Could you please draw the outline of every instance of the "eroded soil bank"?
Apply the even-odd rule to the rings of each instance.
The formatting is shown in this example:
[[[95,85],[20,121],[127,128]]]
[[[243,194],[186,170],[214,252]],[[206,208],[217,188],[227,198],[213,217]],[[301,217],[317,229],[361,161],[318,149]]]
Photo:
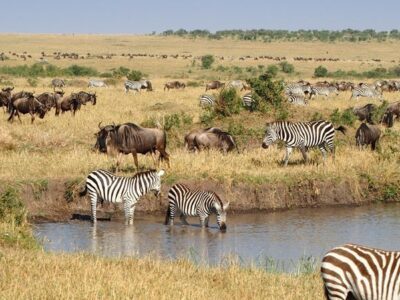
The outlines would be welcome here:
[[[337,179],[333,180],[318,181],[312,180],[294,183],[276,183],[256,184],[234,183],[230,185],[217,182],[205,180],[180,181],[193,188],[206,189],[217,192],[224,201],[230,201],[230,213],[236,213],[256,211],[270,211],[309,207],[316,207],[340,205],[360,205],[378,201],[392,202],[400,200],[400,194],[391,187],[384,186],[380,187],[372,186],[368,181],[352,182]],[[88,196],[79,197],[79,193],[82,189],[82,180],[69,180],[55,179],[53,180],[43,180],[35,182],[13,183],[3,183],[0,192],[8,186],[12,186],[18,189],[20,197],[26,206],[29,218],[32,222],[55,221],[67,221],[73,219],[90,219],[90,208]],[[148,194],[139,201],[135,213],[142,214],[158,214],[166,212],[167,202],[167,195],[170,185],[164,185],[161,198],[157,199],[153,194]],[[122,218],[122,207],[107,204],[98,208],[98,218]]]

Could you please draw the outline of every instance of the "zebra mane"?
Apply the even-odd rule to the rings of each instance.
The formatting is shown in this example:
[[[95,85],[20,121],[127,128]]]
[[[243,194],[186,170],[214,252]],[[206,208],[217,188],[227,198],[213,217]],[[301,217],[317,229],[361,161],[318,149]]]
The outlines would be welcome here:
[[[210,192],[214,197],[218,203],[221,207],[221,208],[225,207],[222,205],[224,205],[221,199],[220,198],[215,192],[211,191]]]
[[[133,175],[133,178],[137,178],[144,175],[149,175],[158,171],[154,169],[149,169],[149,170],[137,172],[137,173]]]

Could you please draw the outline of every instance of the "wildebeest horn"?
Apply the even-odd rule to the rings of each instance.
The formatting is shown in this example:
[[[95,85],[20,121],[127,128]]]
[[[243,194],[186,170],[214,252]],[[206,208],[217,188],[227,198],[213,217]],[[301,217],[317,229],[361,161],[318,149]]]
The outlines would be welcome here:
[[[98,126],[101,131],[102,129],[101,124],[102,122],[103,121],[99,122]]]

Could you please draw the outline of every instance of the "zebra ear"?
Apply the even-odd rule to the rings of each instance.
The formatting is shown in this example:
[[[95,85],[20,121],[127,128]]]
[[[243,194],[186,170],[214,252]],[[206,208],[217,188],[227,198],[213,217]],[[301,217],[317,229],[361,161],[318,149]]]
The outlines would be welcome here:
[[[229,206],[230,202],[228,202],[224,204],[223,207],[224,210],[227,210]]]
[[[160,178],[162,176],[166,173],[165,172],[164,170],[160,170],[157,174]]]

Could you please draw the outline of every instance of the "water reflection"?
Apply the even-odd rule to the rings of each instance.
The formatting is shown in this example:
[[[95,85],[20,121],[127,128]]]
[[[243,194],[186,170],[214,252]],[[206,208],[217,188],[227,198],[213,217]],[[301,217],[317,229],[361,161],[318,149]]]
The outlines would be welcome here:
[[[99,222],[95,228],[90,222],[74,221],[67,223],[57,223],[37,224],[35,231],[36,236],[45,240],[45,248],[50,251],[87,251],[107,256],[144,255],[150,254],[164,258],[188,257],[200,263],[217,264],[232,254],[239,256],[243,263],[265,263],[267,257],[277,260],[286,265],[291,265],[303,256],[314,256],[320,258],[329,248],[343,243],[350,242],[390,249],[400,249],[400,206],[395,204],[363,207],[349,207],[318,209],[303,209],[285,212],[236,215],[228,215],[228,231],[222,234],[217,228],[215,219],[210,220],[211,227],[204,229],[198,226],[198,218],[188,219],[192,226],[182,226],[178,223],[172,227],[163,225],[162,217],[147,216],[136,218],[134,226],[126,226],[121,222]]]

